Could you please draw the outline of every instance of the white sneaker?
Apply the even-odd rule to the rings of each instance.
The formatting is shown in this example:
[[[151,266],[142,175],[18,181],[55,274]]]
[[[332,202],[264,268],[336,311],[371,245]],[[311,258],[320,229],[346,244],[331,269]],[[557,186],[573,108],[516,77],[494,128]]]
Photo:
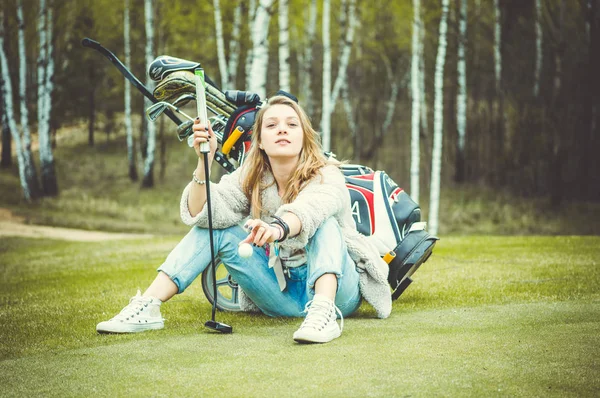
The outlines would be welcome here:
[[[341,311],[336,307],[334,302],[324,295],[316,294],[313,299],[307,303],[304,311],[307,312],[306,318],[298,330],[294,333],[293,338],[296,342],[303,343],[326,343],[340,336],[343,329],[343,317]],[[337,317],[336,312],[340,315],[341,321],[341,328],[336,322]]]
[[[158,299],[150,297],[142,297],[138,289],[137,295],[131,298],[129,304],[117,315],[108,321],[100,322],[96,328],[98,333],[133,333],[164,328],[164,320],[160,313],[160,305],[163,303]]]

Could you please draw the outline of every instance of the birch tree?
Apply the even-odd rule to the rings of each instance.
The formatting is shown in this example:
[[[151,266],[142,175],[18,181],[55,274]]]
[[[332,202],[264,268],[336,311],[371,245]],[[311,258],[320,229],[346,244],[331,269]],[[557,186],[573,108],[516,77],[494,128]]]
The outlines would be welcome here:
[[[501,51],[501,13],[499,5],[499,0],[494,0],[494,18],[495,16],[494,25],[494,65],[496,89],[497,93],[499,93],[501,89],[502,64]]]
[[[20,181],[24,197],[26,201],[32,201],[32,195],[28,179],[26,173],[26,163],[23,146],[20,133],[18,129],[14,116],[13,100],[12,83],[10,77],[10,73],[7,58],[4,49],[4,25],[3,10],[0,8],[0,38],[0,70],[2,74],[2,79],[0,79],[0,94],[4,101],[5,108],[4,113],[12,135],[12,139],[15,145]]]
[[[22,0],[17,0],[18,43],[19,57],[19,92],[20,100],[21,126],[23,137],[23,152],[25,172],[32,200],[38,198],[40,194],[39,186],[36,169],[33,159],[31,147],[32,145],[29,127],[29,118],[27,104],[27,65],[25,43],[25,22],[23,16]]]
[[[326,151],[330,151],[331,129],[330,123],[331,115],[331,56],[330,33],[330,0],[323,0],[322,31],[323,53],[323,72],[322,95],[322,116],[321,120],[322,142],[323,149]]]
[[[413,18],[411,72],[411,89],[412,99],[411,122],[411,153],[410,176],[410,195],[417,203],[419,202],[420,186],[420,141],[421,93],[419,68],[421,51],[420,48],[421,27],[420,8],[420,0],[413,0]]]
[[[253,22],[251,31],[252,45],[252,57],[250,73],[249,90],[256,93],[262,98],[266,98],[266,86],[268,63],[268,30],[271,14],[271,10],[274,0],[259,0],[259,4]]]
[[[458,55],[457,64],[458,85],[456,117],[457,121],[458,138],[456,180],[461,183],[464,179],[466,154],[465,156],[465,143],[467,119],[467,98],[466,61],[465,50],[467,42],[467,0],[460,0],[459,25]]]
[[[542,16],[542,11],[541,0],[535,0],[535,21],[536,43],[536,58],[534,78],[534,85],[533,92],[534,98],[538,98],[540,85],[540,79],[542,67],[543,57],[543,34],[541,22]]]
[[[7,168],[12,166],[12,145],[11,134],[6,113],[6,107],[4,98],[5,94],[3,89],[4,85],[1,74],[0,77],[0,125],[2,137],[2,151],[0,163],[0,167]],[[0,18],[0,24],[3,24],[3,22]]]
[[[340,90],[347,81],[346,76],[354,39],[354,33],[356,22],[356,15],[355,11],[356,7],[356,0],[342,0],[347,9],[347,16],[345,19],[347,25],[345,35],[340,40],[341,43],[340,48],[340,53],[338,69],[335,83],[334,84],[331,96],[330,109],[331,113],[335,107]]]
[[[346,75],[353,43],[354,31],[354,27],[356,23],[356,16],[355,11],[356,5],[355,0],[343,0],[342,4],[344,9],[341,19],[341,26],[346,25],[346,30],[344,35],[340,39],[340,54],[337,75],[332,91],[331,88],[331,55],[330,32],[330,20],[331,18],[329,14],[330,2],[327,0],[327,7],[324,2],[323,21],[323,52],[324,56],[323,77],[323,95],[322,108],[321,129],[323,136],[323,146],[326,151],[330,150],[331,142],[331,115],[334,110],[341,89],[347,82]]]
[[[223,26],[221,14],[220,4],[220,0],[213,0],[213,4],[217,47],[217,52],[219,68],[221,80],[221,88],[225,88],[227,83],[229,82],[228,70],[225,50],[223,34]]]
[[[311,0],[309,11],[308,21],[305,32],[305,36],[306,40],[304,48],[303,60],[300,66],[301,75],[299,81],[301,82],[300,87],[301,98],[304,104],[304,107],[310,116],[313,112],[313,97],[311,88],[313,48],[316,32],[317,8],[317,0]]]
[[[428,123],[428,107],[426,85],[425,50],[425,35],[426,29],[422,22],[422,26],[420,30],[419,55],[419,82],[421,105],[420,103],[421,119],[421,124],[420,129],[426,137],[429,131],[428,128],[429,124]]]
[[[289,33],[288,0],[279,0],[279,12],[278,16],[279,32],[279,88],[286,91],[290,92],[290,62],[289,39]]]
[[[240,49],[240,35],[242,19],[242,11],[243,1],[239,0],[238,1],[234,11],[234,16],[232,32],[232,36],[230,41],[229,50],[228,73],[229,80],[226,88],[234,89],[236,87],[237,72]]]
[[[431,234],[436,235],[438,232],[438,221],[439,211],[440,189],[443,131],[443,92],[444,70],[446,54],[447,40],[446,36],[447,32],[448,6],[449,0],[442,0],[442,13],[439,28],[439,38],[435,69],[434,89],[435,93],[434,106],[434,137],[432,157],[429,222],[430,230]]]
[[[156,134],[156,128],[154,123],[150,122],[147,125],[147,148],[144,169],[144,174],[142,184],[143,187],[152,187],[154,184],[153,175]],[[154,37],[153,14],[152,0],[145,0],[145,21],[146,43],[145,49],[146,63],[148,66],[154,59],[153,41]],[[154,86],[153,82],[147,74],[146,86],[151,92]],[[145,101],[146,107],[152,105],[150,101],[146,99]]]
[[[253,59],[253,45],[247,51],[246,57],[245,68],[246,90],[250,90],[251,82],[251,75]],[[248,29],[251,35],[251,42],[253,41],[252,34],[255,21],[256,14],[257,8],[257,0],[249,0],[247,4],[248,4]]]
[[[58,194],[58,188],[53,155],[50,137],[51,129],[50,123],[52,111],[52,97],[54,72],[53,25],[53,11],[52,4],[48,5],[45,0],[40,0],[40,7],[38,25],[40,45],[38,61],[38,124],[39,146],[41,177],[43,192],[45,196],[54,196]]]
[[[134,146],[132,122],[131,111],[131,87],[128,80],[124,78],[124,121],[126,132],[127,152],[129,168],[129,178],[133,181],[137,181],[138,179],[137,169],[135,159],[135,150]],[[130,0],[125,0],[124,7],[124,40],[125,66],[129,69],[131,69],[131,57],[130,34]]]

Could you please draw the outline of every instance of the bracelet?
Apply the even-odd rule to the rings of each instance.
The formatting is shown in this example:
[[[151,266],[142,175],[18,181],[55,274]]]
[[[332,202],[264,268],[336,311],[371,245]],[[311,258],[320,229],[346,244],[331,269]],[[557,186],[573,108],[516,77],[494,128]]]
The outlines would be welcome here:
[[[279,242],[282,240],[284,233],[284,229],[279,224],[271,223],[270,226],[272,226],[276,227],[277,230],[278,228],[279,234],[278,239],[275,241]]]
[[[290,232],[290,229],[288,224],[281,218],[277,216],[273,216],[274,220],[274,221],[271,222],[271,224],[276,225],[282,228],[283,232],[283,236],[278,241],[282,242],[283,241],[287,238]]]
[[[200,180],[196,177],[195,173],[195,169],[192,175],[192,177],[194,182],[200,185],[202,185],[206,184],[206,180]]]

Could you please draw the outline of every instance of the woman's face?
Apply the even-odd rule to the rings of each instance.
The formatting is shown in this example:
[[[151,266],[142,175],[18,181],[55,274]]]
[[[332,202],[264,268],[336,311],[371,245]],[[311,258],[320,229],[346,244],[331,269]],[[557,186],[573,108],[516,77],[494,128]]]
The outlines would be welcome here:
[[[278,158],[282,159],[291,158],[299,158],[303,145],[303,132],[299,116],[293,108],[287,105],[281,104],[277,104],[269,107],[263,116],[260,139],[261,139],[260,146],[269,158]]]

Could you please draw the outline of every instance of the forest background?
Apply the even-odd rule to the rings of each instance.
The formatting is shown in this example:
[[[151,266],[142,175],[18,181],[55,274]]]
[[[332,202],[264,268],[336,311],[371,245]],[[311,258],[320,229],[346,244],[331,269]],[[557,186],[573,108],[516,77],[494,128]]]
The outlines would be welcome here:
[[[1,0],[3,58],[2,71],[2,205],[25,217],[28,222],[113,230],[144,231],[160,226],[167,232],[176,222],[176,201],[195,164],[186,146],[178,143],[168,121],[158,124],[158,134],[143,119],[144,99],[135,89],[130,92],[132,123],[128,123],[126,84],[117,70],[98,53],[80,46],[84,36],[98,41],[125,61],[127,52],[131,70],[144,82],[148,60],[162,54],[201,62],[208,74],[224,89],[250,89],[268,96],[283,88],[297,95],[330,148],[341,158],[384,170],[420,203],[433,221],[441,233],[540,233],[599,234],[600,170],[598,162],[600,114],[600,53],[600,5],[598,0],[523,0],[285,1],[41,0]],[[102,212],[102,222],[88,223],[74,219]],[[170,212],[156,210],[159,206],[170,206]],[[138,217],[126,215],[133,211],[144,213]]]

